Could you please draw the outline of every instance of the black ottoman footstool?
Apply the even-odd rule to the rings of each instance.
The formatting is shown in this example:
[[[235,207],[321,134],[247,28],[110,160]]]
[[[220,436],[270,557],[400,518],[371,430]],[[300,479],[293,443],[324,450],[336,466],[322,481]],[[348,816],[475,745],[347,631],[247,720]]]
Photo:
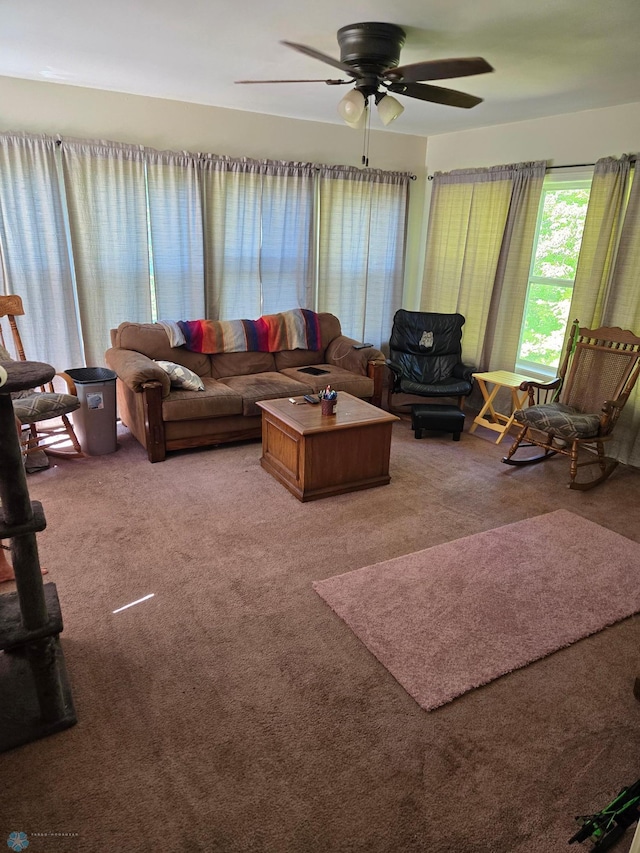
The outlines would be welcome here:
[[[453,441],[459,441],[464,426],[465,418],[464,412],[454,405],[438,404],[416,404],[411,407],[411,426],[415,433],[416,438],[421,438],[424,430],[448,432],[453,433]]]

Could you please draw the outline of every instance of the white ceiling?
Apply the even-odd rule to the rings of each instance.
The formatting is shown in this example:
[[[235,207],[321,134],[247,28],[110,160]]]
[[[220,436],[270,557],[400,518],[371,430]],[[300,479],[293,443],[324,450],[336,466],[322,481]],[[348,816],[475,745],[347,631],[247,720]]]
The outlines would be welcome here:
[[[339,59],[336,29],[362,20],[398,23],[408,33],[400,64],[447,57],[482,56],[495,68],[495,73],[436,83],[484,97],[484,102],[470,111],[399,97],[406,111],[386,131],[427,135],[640,101],[640,0],[428,0],[398,0],[394,5],[376,0],[355,2],[283,0],[107,0],[0,0],[0,75],[76,85],[324,122],[340,123],[335,106],[349,87],[330,87],[322,83],[235,85],[237,79],[339,78],[338,70],[280,44],[281,39],[302,43]],[[384,129],[376,115],[372,116],[372,129]]]

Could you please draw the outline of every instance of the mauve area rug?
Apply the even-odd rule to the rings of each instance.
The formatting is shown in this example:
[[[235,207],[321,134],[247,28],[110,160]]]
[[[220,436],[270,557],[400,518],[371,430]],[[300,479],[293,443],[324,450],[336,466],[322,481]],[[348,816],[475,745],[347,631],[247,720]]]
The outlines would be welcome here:
[[[640,544],[565,510],[558,510],[313,583],[315,590],[424,709],[433,710],[468,691],[541,658],[640,611]]]

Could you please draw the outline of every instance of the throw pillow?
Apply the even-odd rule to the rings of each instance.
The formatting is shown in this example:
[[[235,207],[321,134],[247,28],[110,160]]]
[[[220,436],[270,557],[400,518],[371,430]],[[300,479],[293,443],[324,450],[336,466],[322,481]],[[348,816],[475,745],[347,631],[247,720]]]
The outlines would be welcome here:
[[[160,360],[155,362],[169,375],[172,387],[184,390],[200,391],[204,391],[204,384],[199,376],[189,369],[179,364],[168,361]]]

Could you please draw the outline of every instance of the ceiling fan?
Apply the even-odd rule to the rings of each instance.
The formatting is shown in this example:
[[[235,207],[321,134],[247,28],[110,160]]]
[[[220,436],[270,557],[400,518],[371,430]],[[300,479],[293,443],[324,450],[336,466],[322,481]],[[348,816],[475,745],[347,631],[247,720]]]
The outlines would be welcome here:
[[[330,65],[349,75],[349,79],[294,80],[239,80],[239,84],[322,82],[328,85],[356,84],[338,104],[338,112],[348,125],[355,128],[364,126],[369,99],[373,97],[383,124],[387,125],[401,114],[404,108],[389,92],[429,102],[469,109],[480,103],[484,99],[459,91],[426,84],[422,82],[476,75],[493,71],[492,67],[484,58],[476,57],[438,59],[399,66],[400,53],[406,38],[406,32],[395,24],[370,22],[351,24],[340,28],[336,34],[340,50],[340,60],[305,45],[288,41],[280,42],[293,49]]]

